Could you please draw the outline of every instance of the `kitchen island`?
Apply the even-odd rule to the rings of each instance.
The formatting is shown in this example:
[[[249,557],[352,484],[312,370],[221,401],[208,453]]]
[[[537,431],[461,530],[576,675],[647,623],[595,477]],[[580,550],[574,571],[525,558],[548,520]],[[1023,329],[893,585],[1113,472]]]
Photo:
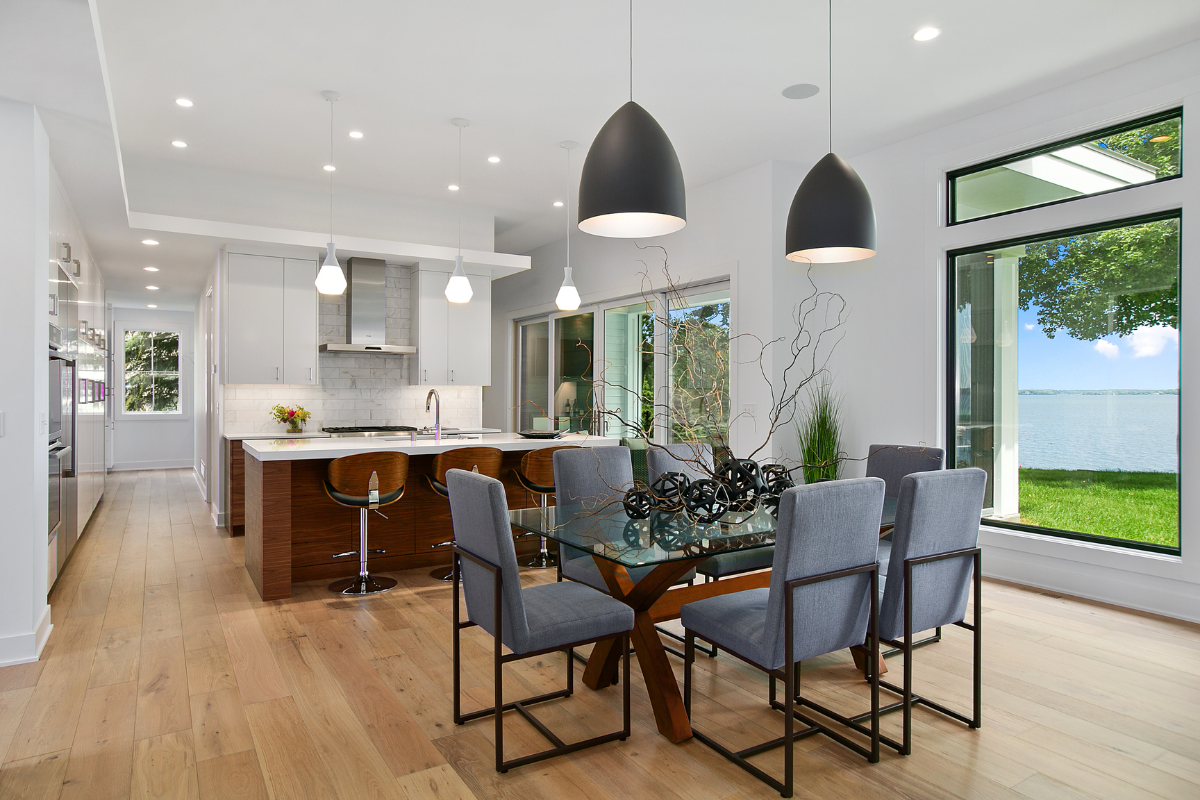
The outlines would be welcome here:
[[[590,447],[618,445],[619,440],[575,434],[548,440],[525,439],[514,434],[489,434],[470,439],[412,440],[408,436],[371,438],[304,438],[243,441],[245,500],[245,565],[264,601],[290,597],[292,582],[347,577],[357,574],[357,559],[333,559],[333,554],[358,546],[358,510],[337,505],[325,494],[324,483],[328,462],[336,458],[361,453],[396,451],[409,454],[409,471],[403,499],[381,510],[387,516],[370,515],[370,547],[385,549],[387,553],[370,557],[372,573],[450,564],[450,549],[432,546],[452,539],[449,502],[433,491],[428,482],[435,454],[464,447],[493,447],[504,452],[502,475],[510,508],[533,507],[538,500],[520,486],[512,476],[525,452],[533,449],[569,445]]]

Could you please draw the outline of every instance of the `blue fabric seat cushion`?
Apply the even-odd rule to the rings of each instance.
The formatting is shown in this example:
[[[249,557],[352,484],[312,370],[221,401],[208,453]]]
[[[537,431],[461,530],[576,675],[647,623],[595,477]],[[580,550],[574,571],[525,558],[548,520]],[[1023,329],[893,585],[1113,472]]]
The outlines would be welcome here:
[[[768,657],[764,643],[764,634],[770,589],[765,588],[742,591],[708,598],[683,605],[681,611],[681,623],[685,629],[766,669],[778,669],[783,663],[766,663],[775,660]]]
[[[524,604],[529,633],[517,652],[534,652],[575,642],[616,636],[630,631],[634,624],[634,612],[629,606],[580,583],[563,582],[540,585],[522,590],[521,595]]]
[[[698,568],[698,573],[711,577],[718,578],[726,576],[755,570],[771,568],[773,562],[775,550],[773,546],[718,554],[703,562]]]
[[[578,581],[607,594],[608,589],[593,558],[587,555],[578,558],[566,557],[561,562],[562,574],[573,581]],[[641,567],[626,567],[631,579],[635,584],[653,571],[655,565]],[[695,579],[697,573],[694,568],[678,580],[676,584],[685,583]],[[571,549],[575,552],[583,552],[577,550]]]

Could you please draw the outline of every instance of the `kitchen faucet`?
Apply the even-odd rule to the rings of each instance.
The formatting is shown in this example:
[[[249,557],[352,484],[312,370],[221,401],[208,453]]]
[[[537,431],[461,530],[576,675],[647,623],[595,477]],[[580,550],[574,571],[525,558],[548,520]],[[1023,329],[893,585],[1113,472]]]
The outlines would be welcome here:
[[[430,389],[426,398],[426,413],[430,411],[431,402],[434,407],[435,418],[434,427],[434,441],[440,441],[441,436],[440,417],[440,397],[436,389]]]

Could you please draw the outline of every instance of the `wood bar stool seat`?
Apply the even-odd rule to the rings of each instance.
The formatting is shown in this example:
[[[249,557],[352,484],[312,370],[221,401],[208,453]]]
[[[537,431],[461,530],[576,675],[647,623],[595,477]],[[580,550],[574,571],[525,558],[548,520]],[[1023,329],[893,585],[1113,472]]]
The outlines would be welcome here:
[[[446,474],[448,470],[457,469],[476,472],[496,479],[500,478],[503,452],[497,448],[485,447],[466,447],[442,452],[435,456],[431,474],[425,475],[429,486],[437,494],[448,499],[450,494],[446,484]],[[435,580],[447,582],[452,581],[452,568],[448,566],[434,568],[428,575]],[[453,540],[432,545],[433,549],[452,546]]]
[[[553,453],[558,450],[579,449],[578,446],[567,445],[543,448],[529,451],[523,456],[519,469],[512,472],[520,485],[531,494],[539,497],[542,510],[547,509],[549,496],[555,494],[553,466]],[[548,551],[546,538],[541,536],[539,552],[529,561],[525,562],[522,566],[537,569],[553,568],[557,566],[557,556]]]
[[[397,581],[391,578],[371,576],[368,571],[368,556],[373,553],[382,554],[385,550],[368,548],[368,511],[383,515],[379,508],[395,503],[403,496],[407,478],[409,461],[407,454],[396,452],[358,454],[335,459],[328,466],[324,489],[332,501],[346,507],[358,508],[360,512],[359,550],[335,554],[334,559],[359,555],[360,569],[357,577],[340,580],[330,584],[329,589],[334,592],[351,595],[371,594],[386,591],[397,585]]]

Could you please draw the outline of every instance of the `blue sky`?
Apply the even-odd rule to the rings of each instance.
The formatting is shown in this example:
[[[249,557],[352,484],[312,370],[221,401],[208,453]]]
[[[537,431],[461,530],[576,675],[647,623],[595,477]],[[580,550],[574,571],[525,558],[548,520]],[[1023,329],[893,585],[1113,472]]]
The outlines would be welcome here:
[[[1094,390],[1113,389],[1178,389],[1179,351],[1177,333],[1172,329],[1143,329],[1128,337],[1108,337],[1096,343],[1076,340],[1060,330],[1053,339],[1048,338],[1036,323],[1036,308],[1018,312],[1018,389]]]

